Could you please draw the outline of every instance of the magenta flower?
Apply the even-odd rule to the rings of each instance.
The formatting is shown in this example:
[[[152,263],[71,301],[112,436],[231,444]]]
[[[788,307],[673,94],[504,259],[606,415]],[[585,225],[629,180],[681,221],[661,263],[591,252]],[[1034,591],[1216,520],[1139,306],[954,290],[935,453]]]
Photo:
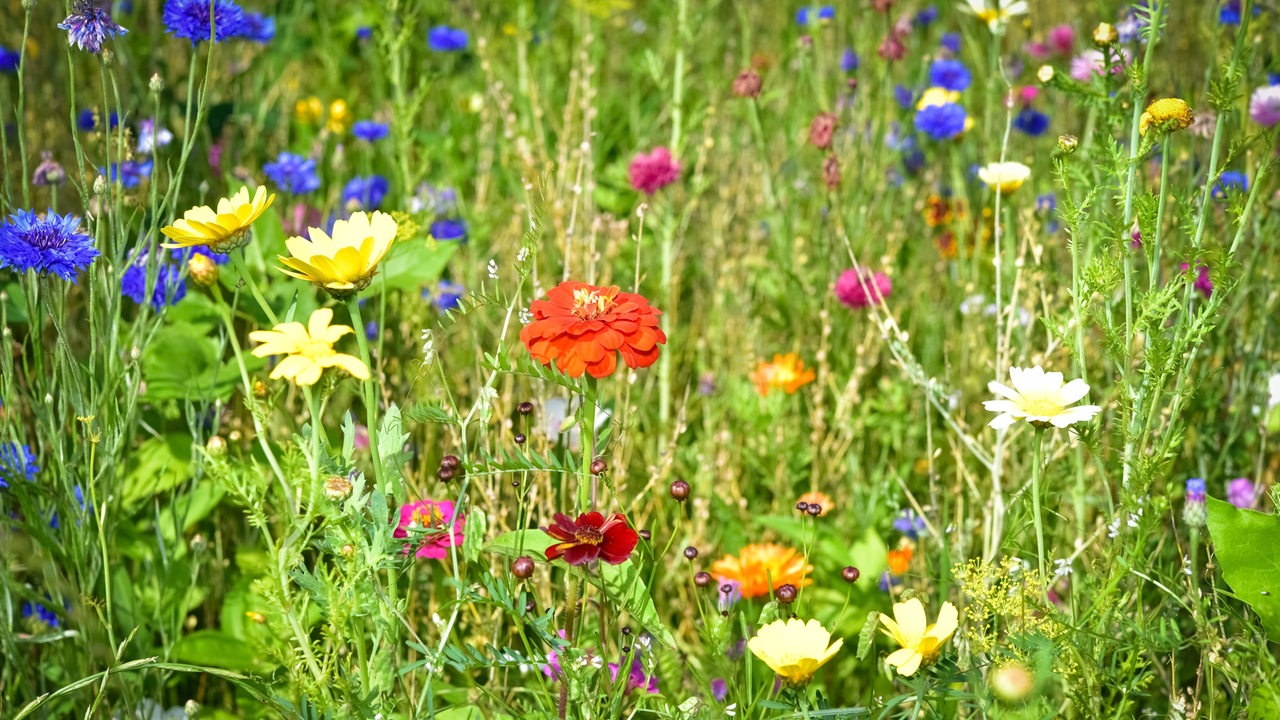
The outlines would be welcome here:
[[[1203,264],[1198,264],[1197,271],[1197,276],[1193,284],[1194,289],[1198,291],[1206,298],[1210,297],[1214,288],[1213,284],[1210,277],[1209,268]],[[1186,263],[1180,263],[1180,270],[1184,273],[1189,272],[1190,266]]]
[[[1257,88],[1251,96],[1249,110],[1250,118],[1255,122],[1264,127],[1270,128],[1280,122],[1280,84]]]
[[[862,309],[882,302],[892,291],[892,282],[888,276],[879,272],[873,274],[868,270],[848,269],[840,276],[835,285],[835,295],[840,302],[854,309]]]
[[[634,157],[629,167],[629,177],[632,187],[651,196],[658,190],[676,181],[680,174],[680,165],[672,156],[670,151],[664,147],[657,147],[649,154],[640,153]]]
[[[422,537],[416,553],[416,557],[442,560],[448,557],[448,548],[461,546],[463,539],[463,527],[466,517],[456,516],[454,503],[450,501],[421,500],[405,504],[400,507],[398,526],[392,535],[396,538],[408,538],[412,529],[416,537]],[[404,549],[405,554],[413,553],[413,544],[407,544]]]
[[[1064,24],[1056,26],[1050,29],[1048,33],[1048,42],[1055,52],[1062,55],[1068,55],[1073,51],[1075,39],[1075,32],[1073,26]]]
[[[1236,507],[1242,509],[1255,509],[1258,503],[1260,494],[1258,486],[1249,479],[1241,477],[1233,480],[1228,483],[1226,494],[1229,502]]]
[[[635,689],[643,688],[649,694],[655,694],[659,693],[657,676],[646,676],[641,659],[637,656],[632,661],[625,691],[627,693]],[[618,675],[619,663],[609,663],[611,679],[616,682]]]

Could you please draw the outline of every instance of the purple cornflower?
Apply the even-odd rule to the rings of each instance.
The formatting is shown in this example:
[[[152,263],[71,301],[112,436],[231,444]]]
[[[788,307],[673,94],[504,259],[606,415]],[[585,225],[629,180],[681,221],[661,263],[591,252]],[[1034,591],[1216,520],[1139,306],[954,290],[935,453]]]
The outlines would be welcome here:
[[[354,137],[369,143],[373,143],[388,136],[389,132],[389,125],[369,120],[356,121],[352,127],[352,133]]]
[[[1210,297],[1214,287],[1209,272],[1209,267],[1198,263],[1197,268],[1197,276],[1193,284],[1194,289],[1198,291],[1206,298]],[[1187,273],[1190,268],[1189,263],[1180,263],[1180,269],[1183,273]]]
[[[859,57],[855,51],[851,49],[845,49],[841,57],[840,66],[842,71],[848,73],[856,71],[860,65],[860,61]]]
[[[243,32],[245,23],[245,13],[241,7],[231,0],[166,0],[163,12],[163,21],[168,32],[175,37],[190,40],[193,47],[212,38],[214,43],[220,43],[230,38],[239,36]]]
[[[102,43],[110,37],[127,34],[127,30],[113,21],[110,13],[91,0],[76,0],[71,14],[57,27],[68,31],[68,43],[94,54],[100,54],[102,50]]]
[[[469,36],[465,30],[442,25],[431,28],[428,33],[428,45],[431,50],[437,52],[458,52],[466,50],[469,40]]]
[[[0,229],[0,267],[10,268],[19,273],[34,271],[41,274],[51,273],[74,283],[77,273],[86,267],[100,254],[91,236],[80,232],[80,219],[70,214],[60,215],[50,210],[43,216],[37,216],[33,210],[17,210]]]
[[[710,681],[710,688],[713,698],[718,702],[723,702],[727,696],[728,688],[726,680],[722,678],[716,678]]]
[[[0,72],[13,73],[17,72],[21,64],[22,57],[20,52],[0,45]]]
[[[316,161],[299,155],[283,151],[274,162],[264,165],[263,170],[270,180],[285,191],[299,195],[313,192],[320,188],[320,180],[316,172]]]
[[[1260,499],[1259,487],[1248,478],[1240,477],[1232,480],[1228,483],[1226,494],[1228,501],[1237,508],[1244,509],[1255,509]]]
[[[959,33],[944,33],[940,39],[940,46],[946,50],[953,54],[958,54],[961,46],[961,38]]]

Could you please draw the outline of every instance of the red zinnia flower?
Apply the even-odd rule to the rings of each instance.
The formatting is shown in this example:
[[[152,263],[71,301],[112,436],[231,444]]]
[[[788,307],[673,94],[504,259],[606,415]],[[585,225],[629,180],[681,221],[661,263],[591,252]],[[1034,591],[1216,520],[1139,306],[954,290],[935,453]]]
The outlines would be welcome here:
[[[664,147],[657,147],[648,155],[641,153],[634,157],[629,167],[629,177],[632,188],[652,196],[658,190],[672,183],[680,177],[680,165],[672,156],[670,151]]]
[[[655,363],[659,352],[658,345],[666,342],[666,336],[658,326],[660,313],[638,294],[620,292],[617,287],[602,288],[575,281],[566,281],[549,291],[546,300],[533,301],[530,308],[535,320],[521,330],[520,338],[534,359],[544,364],[554,361],[559,371],[576,379],[586,372],[596,378],[606,377],[616,370],[618,352],[628,368],[644,368]]]
[[[542,529],[559,542],[547,548],[545,554],[548,561],[563,557],[569,565],[582,565],[598,558],[615,565],[626,562],[638,541],[638,533],[628,525],[624,514],[614,513],[606,519],[601,513],[593,511],[579,516],[576,521],[561,513],[554,514],[555,524]]]

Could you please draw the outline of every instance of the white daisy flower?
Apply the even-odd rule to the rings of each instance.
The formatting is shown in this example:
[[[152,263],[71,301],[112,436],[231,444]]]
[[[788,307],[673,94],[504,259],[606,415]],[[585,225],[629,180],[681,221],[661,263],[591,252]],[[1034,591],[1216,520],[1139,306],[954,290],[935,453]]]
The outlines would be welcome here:
[[[965,0],[958,7],[963,11],[976,16],[987,23],[990,30],[993,34],[999,34],[1002,30],[1005,22],[1012,17],[1028,13],[1028,3],[1024,0]]]
[[[1025,369],[1014,367],[1009,370],[1012,388],[994,381],[988,384],[989,390],[1002,398],[984,402],[985,410],[1000,413],[989,425],[997,429],[1007,428],[1019,420],[1024,420],[1038,427],[1052,426],[1062,428],[1091,419],[1102,410],[1096,405],[1068,407],[1088,394],[1089,385],[1079,378],[1064,384],[1062,373],[1046,372],[1039,366]]]

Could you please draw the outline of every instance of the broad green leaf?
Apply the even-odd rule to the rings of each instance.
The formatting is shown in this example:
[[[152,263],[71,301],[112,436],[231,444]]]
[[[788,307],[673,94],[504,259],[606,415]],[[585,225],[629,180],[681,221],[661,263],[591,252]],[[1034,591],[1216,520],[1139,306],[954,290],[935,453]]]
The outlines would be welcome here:
[[[201,630],[180,638],[174,646],[170,654],[173,658],[181,661],[246,672],[255,670],[257,665],[256,654],[248,643],[218,630]]]
[[[487,529],[487,518],[484,512],[474,507],[466,514],[463,548],[463,555],[468,562],[477,562],[483,550],[482,544],[484,536]]]
[[[599,570],[604,590],[610,599],[620,604],[637,622],[660,642],[669,648],[675,649],[675,640],[673,634],[660,617],[638,567],[630,560],[618,565],[599,563]]]
[[[1246,603],[1257,613],[1270,640],[1280,642],[1280,555],[1276,550],[1280,545],[1280,517],[1249,510],[1238,509],[1226,502],[1209,497],[1207,522],[1210,535],[1214,542],[1214,552],[1225,579],[1238,598]]]
[[[146,389],[145,399],[152,402],[163,400],[188,400],[210,402],[220,399],[226,400],[241,381],[236,362],[223,359],[218,343],[204,326],[185,323],[173,323],[160,328],[152,342],[147,345],[141,360]],[[266,360],[246,354],[244,360],[250,374],[262,366]]]
[[[449,260],[460,246],[455,242],[437,242],[414,239],[395,242],[380,267],[379,277],[375,279],[374,287],[389,291],[416,291],[423,287],[433,285],[437,282]]]
[[[513,531],[501,534],[485,545],[484,550],[514,557],[521,555],[527,555],[540,559],[545,558],[545,550],[556,542],[545,532],[540,529],[535,528],[523,530]]]
[[[124,485],[123,502],[127,507],[172,488],[188,479],[192,454],[190,437],[175,435],[145,440],[129,457],[128,469]]]

